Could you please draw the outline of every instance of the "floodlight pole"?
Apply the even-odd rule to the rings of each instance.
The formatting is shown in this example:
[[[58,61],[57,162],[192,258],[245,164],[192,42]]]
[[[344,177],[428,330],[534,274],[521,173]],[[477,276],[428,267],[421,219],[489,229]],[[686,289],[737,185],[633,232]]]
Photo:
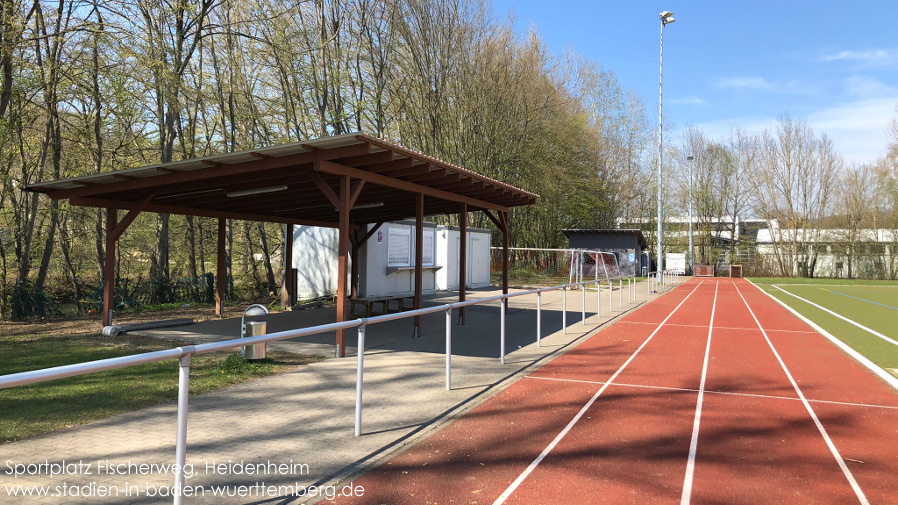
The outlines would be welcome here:
[[[694,260],[693,237],[693,167],[693,156],[688,156],[687,159],[689,166],[689,192],[688,190],[689,198],[688,206],[689,218],[689,275],[694,275]]]
[[[664,262],[662,252],[663,240],[662,236],[663,232],[662,185],[663,136],[663,32],[665,25],[674,22],[674,19],[669,11],[665,11],[660,14],[661,25],[660,38],[659,81],[659,122],[658,145],[657,189],[657,279],[660,287],[662,280],[663,264]]]

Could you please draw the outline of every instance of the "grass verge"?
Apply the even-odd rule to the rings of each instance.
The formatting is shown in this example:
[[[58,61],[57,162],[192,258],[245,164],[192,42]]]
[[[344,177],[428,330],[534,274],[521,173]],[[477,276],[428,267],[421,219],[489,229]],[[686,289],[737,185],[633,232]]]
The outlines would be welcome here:
[[[11,441],[75,426],[119,414],[175,400],[177,396],[178,360],[154,363],[0,390],[0,441]],[[95,335],[77,335],[69,336],[20,334],[0,338],[0,375],[172,348],[186,344],[141,337],[99,337]],[[248,362],[239,356],[239,350],[196,356],[191,361],[190,394],[198,394],[269,375],[285,372],[322,358],[275,351],[268,353],[269,359],[258,362]]]

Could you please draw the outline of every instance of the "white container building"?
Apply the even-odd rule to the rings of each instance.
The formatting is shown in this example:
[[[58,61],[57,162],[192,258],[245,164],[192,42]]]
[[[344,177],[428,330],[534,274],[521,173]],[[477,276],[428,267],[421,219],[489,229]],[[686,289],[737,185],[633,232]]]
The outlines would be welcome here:
[[[385,222],[359,249],[359,281],[358,298],[410,296],[414,295],[415,221]],[[338,236],[335,229],[296,225],[294,229],[293,250],[293,266],[296,270],[296,290],[298,299],[307,299],[335,294],[337,287]],[[432,294],[438,291],[455,290],[459,289],[460,228],[424,222],[423,235],[423,294]],[[486,287],[490,285],[490,230],[477,228],[467,228],[467,288]]]

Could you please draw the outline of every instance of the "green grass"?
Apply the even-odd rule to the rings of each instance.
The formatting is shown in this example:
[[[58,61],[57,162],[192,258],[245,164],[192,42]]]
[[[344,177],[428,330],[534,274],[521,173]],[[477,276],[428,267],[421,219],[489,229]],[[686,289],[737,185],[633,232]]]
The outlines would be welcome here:
[[[831,334],[881,367],[898,377],[898,347],[878,337],[805,302],[782,292],[776,286],[819,305],[893,339],[898,341],[898,310],[870,303],[874,302],[892,307],[898,307],[898,283],[891,281],[865,281],[841,279],[791,279],[752,278],[754,282],[761,288],[819,325]],[[816,281],[812,282],[797,282],[793,281]]]
[[[10,441],[83,424],[125,412],[175,400],[177,396],[178,368],[177,359],[0,390],[0,441]],[[0,375],[172,348],[178,344],[151,339],[129,338],[108,338],[93,336],[21,336],[3,336],[0,340]],[[271,359],[252,364],[233,352],[194,356],[191,367],[190,393],[197,394],[253,379],[290,370],[321,358],[280,352],[269,353]]]
[[[891,286],[898,289],[898,281],[882,280],[834,279],[836,278],[816,278],[794,277],[790,278],[776,277],[753,277],[749,279],[756,284],[776,284],[781,286],[798,284],[821,285],[836,285],[881,286]]]

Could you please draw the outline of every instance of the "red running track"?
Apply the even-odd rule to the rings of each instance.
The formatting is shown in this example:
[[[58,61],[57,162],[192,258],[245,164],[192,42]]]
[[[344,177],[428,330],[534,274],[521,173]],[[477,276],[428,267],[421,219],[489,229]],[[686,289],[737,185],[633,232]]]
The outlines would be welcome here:
[[[439,431],[355,481],[367,491],[362,498],[338,499],[338,503],[403,504],[465,504],[678,503],[682,504],[837,503],[898,503],[898,393],[747,281],[726,279],[694,279],[622,319],[503,391]]]

